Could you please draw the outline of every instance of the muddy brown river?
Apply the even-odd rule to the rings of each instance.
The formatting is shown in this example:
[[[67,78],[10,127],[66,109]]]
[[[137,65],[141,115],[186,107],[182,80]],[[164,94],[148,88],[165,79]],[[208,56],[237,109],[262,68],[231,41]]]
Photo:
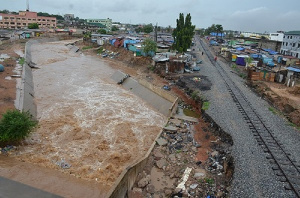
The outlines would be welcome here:
[[[28,145],[22,146],[16,158],[25,162],[67,174],[79,179],[95,183],[104,186],[102,192],[107,191],[114,183],[116,179],[125,168],[145,155],[150,146],[166,121],[166,117],[159,113],[139,98],[115,83],[110,78],[115,71],[97,57],[88,56],[70,51],[66,44],[72,41],[55,42],[33,45],[31,49],[32,53],[32,61],[40,68],[33,71],[34,88],[38,114],[39,126],[26,141]],[[62,161],[71,167],[64,169],[59,166]]]

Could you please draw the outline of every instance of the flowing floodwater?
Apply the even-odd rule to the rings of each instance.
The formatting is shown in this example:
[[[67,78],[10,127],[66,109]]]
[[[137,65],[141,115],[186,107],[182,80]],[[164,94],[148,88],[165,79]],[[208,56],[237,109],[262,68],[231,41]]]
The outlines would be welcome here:
[[[96,57],[86,56],[82,54],[71,52],[66,45],[69,41],[61,41],[52,43],[36,44],[31,47],[33,61],[39,69],[33,70],[34,86],[38,114],[39,126],[33,134],[27,139],[28,145],[21,148],[19,158],[24,161],[37,164],[47,168],[56,169],[86,180],[99,182],[111,187],[119,175],[126,167],[144,156],[165,122],[166,117],[154,110],[139,98],[115,83],[110,78],[115,71]],[[72,166],[68,169],[63,169],[56,164],[62,160]]]

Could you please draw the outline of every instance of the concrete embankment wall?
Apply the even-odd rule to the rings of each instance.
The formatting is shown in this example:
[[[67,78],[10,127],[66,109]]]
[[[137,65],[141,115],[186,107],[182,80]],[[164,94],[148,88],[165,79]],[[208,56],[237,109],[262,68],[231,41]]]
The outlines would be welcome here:
[[[142,83],[140,83],[134,79],[130,77],[125,80],[121,86],[130,91],[141,98],[145,101],[151,106],[161,113],[166,116],[169,116],[171,111],[170,107],[174,106],[172,104],[178,99],[165,91],[161,89],[159,92],[159,88],[156,87],[145,81]],[[116,71],[112,76],[111,78],[116,82],[118,82],[126,76],[124,75],[127,75],[120,71]]]
[[[169,105],[163,109],[166,116],[171,116],[177,110],[178,104],[178,98],[174,96],[163,90],[159,90],[159,88],[152,85],[146,81],[140,81],[138,82],[130,78],[129,78],[124,81],[123,86],[142,98],[152,105],[156,109],[161,107],[163,105]],[[127,167],[121,174],[118,178],[115,184],[111,189],[107,197],[114,198],[121,198],[125,197],[127,193],[133,186],[136,180],[137,176],[144,168],[147,163],[149,157],[156,143],[156,140],[160,137],[163,130],[163,128],[157,136],[145,156],[133,165]],[[124,78],[125,74],[119,71],[118,71],[113,74],[112,79],[118,82],[123,78]],[[152,94],[156,95],[164,100],[161,100],[163,103],[159,105],[153,100],[153,96],[149,96]],[[140,87],[137,90],[136,87]],[[133,87],[134,84],[134,89]]]
[[[18,91],[16,101],[16,108],[22,111],[28,112],[32,115],[34,119],[36,119],[37,113],[37,108],[34,99],[34,85],[33,80],[32,69],[29,65],[33,65],[32,60],[31,51],[31,47],[33,44],[40,43],[58,41],[58,38],[42,38],[44,39],[32,40],[28,41],[25,46],[25,62],[23,66],[22,77],[21,83],[19,88]]]

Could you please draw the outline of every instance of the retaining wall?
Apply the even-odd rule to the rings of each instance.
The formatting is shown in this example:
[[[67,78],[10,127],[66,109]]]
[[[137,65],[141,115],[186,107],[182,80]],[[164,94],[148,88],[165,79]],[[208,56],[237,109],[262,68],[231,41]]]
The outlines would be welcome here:
[[[148,151],[146,155],[136,163],[132,165],[127,167],[121,174],[118,178],[114,185],[109,192],[107,197],[112,198],[121,198],[126,197],[127,192],[132,188],[136,180],[137,176],[144,168],[148,161],[148,159],[156,143],[156,140],[160,137],[162,132],[163,132],[163,128],[157,136]],[[142,85],[152,91],[156,94],[166,99],[170,102],[172,102],[172,104],[168,112],[168,117],[173,115],[177,110],[178,104],[179,99],[163,90],[159,91],[158,92],[159,88],[156,87],[145,81],[138,81],[143,83],[139,84]],[[117,82],[125,76],[125,74],[119,71],[117,71],[114,75],[113,73],[112,79],[113,79]],[[128,80],[130,79],[126,79],[124,83]]]
[[[19,89],[18,88],[17,92],[16,104],[16,108],[22,111],[28,112],[32,115],[35,120],[37,116],[37,108],[34,99],[34,86],[33,81],[32,68],[28,65],[32,64],[31,47],[33,44],[40,43],[58,41],[58,38],[44,38],[42,39],[34,40],[30,40],[26,43],[25,48],[25,52],[24,59],[25,57],[25,62],[23,66],[21,83]]]

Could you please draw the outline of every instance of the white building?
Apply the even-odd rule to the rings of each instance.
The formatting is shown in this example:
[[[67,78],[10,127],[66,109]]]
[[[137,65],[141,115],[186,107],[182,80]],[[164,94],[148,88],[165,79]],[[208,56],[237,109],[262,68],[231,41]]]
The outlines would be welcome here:
[[[283,41],[282,43],[280,52],[281,54],[295,57],[300,58],[300,31],[292,31],[284,33]]]
[[[269,36],[269,40],[278,41],[283,42],[284,33],[270,33]]]

